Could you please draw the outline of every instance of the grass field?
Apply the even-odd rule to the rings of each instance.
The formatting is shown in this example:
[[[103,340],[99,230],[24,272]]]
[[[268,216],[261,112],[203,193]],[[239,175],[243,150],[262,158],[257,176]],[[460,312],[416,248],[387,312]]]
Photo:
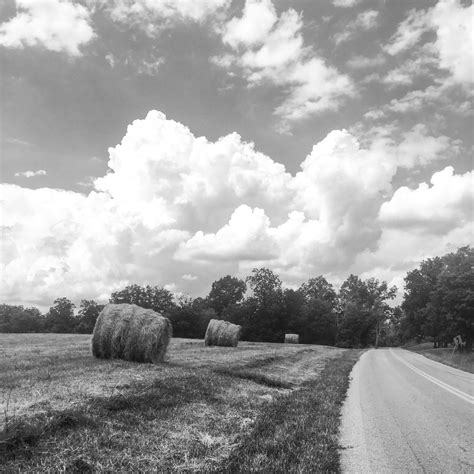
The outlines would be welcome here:
[[[38,334],[31,335],[0,334],[0,471],[51,470],[88,471],[107,470],[122,471],[151,470],[193,472],[246,472],[253,470],[281,472],[334,471],[339,469],[337,441],[340,409],[347,387],[349,373],[361,352],[330,347],[243,342],[236,348],[204,347],[201,340],[172,339],[165,363],[158,365],[132,363],[118,360],[108,361],[94,359],[90,354],[90,336]]]
[[[463,352],[453,351],[453,348],[441,348],[433,349],[433,343],[429,342],[411,346],[406,348],[438,362],[472,373],[474,373],[474,352]]]

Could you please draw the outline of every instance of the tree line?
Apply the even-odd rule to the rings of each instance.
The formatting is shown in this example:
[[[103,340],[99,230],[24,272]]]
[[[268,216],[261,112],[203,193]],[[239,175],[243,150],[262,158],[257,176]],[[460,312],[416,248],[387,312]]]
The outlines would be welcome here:
[[[472,346],[474,305],[474,256],[471,247],[463,247],[456,252],[423,261],[418,268],[408,273],[405,279],[405,293],[402,305],[394,307],[389,304],[398,290],[374,278],[364,279],[350,274],[338,291],[322,276],[311,278],[296,289],[284,288],[280,277],[269,268],[255,268],[245,280],[228,275],[215,281],[206,297],[193,298],[175,295],[163,287],[133,284],[113,293],[110,298],[110,303],[131,303],[160,312],[172,321],[174,337],[203,338],[210,318],[223,319],[243,326],[242,339],[250,341],[282,342],[285,333],[299,333],[301,343],[336,345],[343,347],[362,347],[372,345],[398,345],[412,339],[419,341],[430,339],[438,346],[444,346],[459,334]],[[32,332],[91,333],[103,305],[91,300],[82,300],[76,314],[75,306],[68,298],[57,298],[47,313],[43,315],[35,308],[26,308],[22,306],[0,305],[0,332]]]

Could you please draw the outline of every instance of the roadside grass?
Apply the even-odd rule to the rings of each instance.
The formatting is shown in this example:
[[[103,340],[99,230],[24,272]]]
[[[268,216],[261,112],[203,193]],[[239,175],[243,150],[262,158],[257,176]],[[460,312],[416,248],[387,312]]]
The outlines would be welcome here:
[[[265,458],[273,448],[264,439],[266,433],[272,431],[281,453],[275,457],[274,470],[297,470],[305,465],[318,472],[320,466],[337,466],[337,431],[340,407],[347,385],[347,377],[360,352],[320,346],[243,343],[236,349],[203,347],[202,341],[172,339],[167,363],[158,365],[96,360],[90,356],[90,336],[42,335],[0,335],[0,387],[4,387],[4,402],[0,411],[0,471],[69,471],[73,472],[116,471],[220,472],[238,465],[236,456],[244,456],[244,466],[260,466],[267,471]],[[261,448],[261,452],[252,452],[253,443]],[[293,451],[297,452],[300,460],[295,460]]]
[[[252,430],[243,436],[238,446],[217,471],[221,472],[339,472],[340,468],[338,451],[340,447],[338,441],[341,407],[345,397],[349,382],[349,375],[362,350],[350,350],[328,363],[317,379],[306,382],[299,390],[278,396],[273,403],[264,408]]]
[[[420,347],[419,346],[406,348],[412,351],[416,352],[426,357],[449,366],[471,373],[474,373],[474,352],[459,352],[457,351],[453,352],[453,348],[442,348],[432,349],[432,343],[430,343],[428,348],[426,345]]]

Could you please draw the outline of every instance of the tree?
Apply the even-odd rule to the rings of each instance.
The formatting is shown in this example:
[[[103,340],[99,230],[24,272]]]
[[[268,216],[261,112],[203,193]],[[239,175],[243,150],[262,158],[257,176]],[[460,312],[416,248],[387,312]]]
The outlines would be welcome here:
[[[455,336],[460,335],[467,343],[467,347],[471,348],[474,337],[473,317],[474,311],[474,249],[466,246],[444,256],[431,258],[422,261],[419,268],[409,271],[405,279],[405,295],[402,305],[405,315],[401,325],[405,330],[405,337],[415,337],[420,340],[428,336],[432,338],[435,348],[447,345]]]
[[[387,302],[395,297],[397,290],[395,286],[389,288],[386,282],[381,282],[374,278],[370,278],[365,281],[354,275],[350,275],[340,288],[338,307],[340,314],[340,318],[338,330],[338,344],[344,346],[364,346],[374,343],[377,347],[384,324],[389,318],[391,310]]]
[[[318,276],[303,283],[298,290],[304,299],[301,323],[301,338],[302,342],[311,343],[316,343],[329,345],[333,345],[335,342],[337,328],[336,323],[336,309],[337,295],[332,285],[322,276]]]
[[[281,278],[268,268],[254,268],[252,273],[246,280],[252,291],[252,296],[246,299],[246,307],[250,311],[247,316],[247,321],[246,336],[249,340],[274,342],[282,340],[285,330],[285,316],[281,310],[283,302],[283,292]]]
[[[231,305],[237,304],[242,301],[246,290],[246,285],[244,281],[232,276],[228,275],[212,283],[211,290],[207,298],[208,303],[211,308],[213,308],[218,316],[222,316],[223,312]]]
[[[253,296],[256,300],[260,308],[265,308],[274,303],[276,299],[282,298],[282,283],[279,276],[269,269],[265,268],[259,268],[261,269],[254,268],[252,271],[252,275],[248,276],[246,280],[250,287],[253,293]]]
[[[136,284],[132,284],[119,291],[113,292],[110,299],[110,303],[120,304],[122,303],[135,304],[146,309],[151,309],[157,312],[164,313],[170,310],[174,305],[174,296],[170,291],[162,287],[157,286],[153,287],[149,285],[142,287]]]
[[[177,304],[172,307],[168,312],[168,316],[173,326],[173,336],[187,338],[204,338],[205,332],[210,319],[217,317],[214,309],[208,307],[207,301],[202,298],[193,299],[185,296],[179,298]]]
[[[445,340],[452,341],[455,336],[461,335],[469,350],[471,350],[474,336],[474,249],[467,247],[461,247],[457,252],[448,254],[442,257],[444,265],[443,269],[439,276],[436,286],[431,296],[431,307],[435,310],[442,322],[440,326]]]
[[[303,295],[306,301],[313,299],[318,299],[326,302],[332,308],[336,306],[337,295],[332,284],[331,284],[321,275],[311,279],[301,285],[298,291]]]
[[[78,333],[88,334],[92,333],[97,319],[104,306],[95,302],[94,300],[87,300],[83,299],[80,304],[80,308],[78,314],[79,320],[76,329]]]
[[[49,310],[46,316],[46,326],[49,332],[60,333],[74,333],[76,328],[76,319],[74,316],[74,310],[75,306],[66,296],[55,300],[53,306]]]
[[[427,312],[431,297],[431,292],[435,287],[443,267],[443,260],[439,257],[435,257],[421,262],[420,267],[409,272],[405,278],[405,287],[404,300],[402,304],[402,308],[406,316],[405,326],[409,337],[414,338],[420,341],[427,335],[437,331],[433,325],[430,327],[426,325],[428,313]]]
[[[26,308],[20,305],[19,306],[2,304],[0,306],[0,333],[19,333],[40,332],[43,328],[44,319],[38,309],[33,307],[29,308]]]

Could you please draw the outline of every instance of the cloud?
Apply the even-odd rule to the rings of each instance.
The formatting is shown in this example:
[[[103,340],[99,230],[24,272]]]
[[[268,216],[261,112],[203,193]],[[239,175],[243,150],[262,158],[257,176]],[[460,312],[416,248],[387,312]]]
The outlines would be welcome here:
[[[390,55],[395,56],[407,52],[411,53],[412,58],[395,70],[390,72],[384,80],[389,83],[410,83],[413,76],[420,73],[420,68],[426,70],[426,64],[431,65],[436,64],[439,69],[449,71],[450,75],[444,82],[470,85],[474,80],[474,32],[472,25],[474,14],[474,5],[463,6],[459,0],[439,0],[435,6],[426,10],[411,10],[406,18],[398,27],[396,32],[384,47],[384,51]],[[427,32],[435,32],[433,40],[426,36]],[[424,37],[425,41],[421,47],[417,47]]]
[[[353,69],[361,69],[380,66],[385,64],[386,60],[384,56],[380,54],[373,57],[369,57],[361,56],[357,55],[348,60],[346,65]]]
[[[438,64],[436,53],[431,43],[427,43],[423,47],[419,49],[415,57],[408,59],[396,68],[389,71],[382,80],[383,83],[391,87],[391,88],[399,86],[412,84],[417,77],[424,76],[430,78],[435,74],[435,69]]]
[[[398,228],[419,230],[430,234],[445,234],[454,228],[467,226],[472,220],[472,205],[474,201],[473,172],[469,172],[462,175],[454,175],[453,167],[449,166],[442,170],[432,175],[430,187],[427,183],[421,183],[416,190],[401,186],[394,194],[390,201],[383,204],[380,210],[380,220],[388,226]]]
[[[34,171],[28,170],[24,172],[19,172],[15,173],[15,176],[18,177],[22,177],[29,178],[37,176],[45,175],[48,173],[44,170],[40,170]]]
[[[250,0],[245,3],[242,18],[233,17],[225,26],[223,37],[223,42],[234,48],[238,47],[242,44],[248,47],[263,44],[278,18],[274,7],[271,0]]]
[[[187,1],[165,0],[156,1],[154,0],[102,0],[101,5],[108,13],[113,21],[131,26],[136,27],[144,31],[151,36],[158,34],[164,29],[172,27],[179,23],[193,22],[196,23],[202,23],[206,21],[216,19],[220,24],[221,16],[229,8],[231,0],[199,0]]]
[[[278,127],[281,132],[289,131],[293,123],[315,115],[327,110],[337,109],[345,98],[354,95],[355,89],[351,79],[346,75],[339,73],[336,68],[326,64],[325,60],[317,56],[304,43],[302,32],[303,24],[302,16],[290,8],[277,17],[273,3],[269,0],[247,0],[241,17],[234,17],[225,24],[222,30],[223,43],[230,48],[229,53],[213,58],[213,62],[233,74],[237,72],[245,78],[250,86],[254,87],[264,84],[271,84],[283,91],[284,100],[273,112],[279,120]]]
[[[411,112],[419,112],[428,106],[432,106],[439,110],[452,113],[457,115],[466,116],[472,115],[472,106],[470,97],[465,95],[462,90],[460,91],[458,85],[450,81],[445,81],[425,88],[410,91],[400,98],[393,99],[383,107],[386,111],[403,114]]]
[[[474,82],[474,31],[473,27],[474,11],[474,5],[463,7],[459,0],[440,0],[432,11],[431,20],[436,30],[437,36],[434,44],[438,51],[441,67],[450,71],[454,80],[460,83],[464,83],[468,84]]]
[[[354,6],[360,3],[362,1],[360,0],[333,0],[333,4],[335,7],[344,8],[349,8]]]
[[[64,52],[72,56],[81,56],[80,47],[88,43],[94,38],[95,34],[90,24],[90,13],[84,6],[67,1],[53,0],[16,0],[17,12],[16,16],[0,25],[0,45],[9,48],[23,48],[27,46],[35,46],[39,45],[51,51]]]
[[[197,280],[198,278],[197,276],[190,274],[185,274],[180,277],[184,280],[191,281]]]
[[[391,55],[396,55],[413,47],[419,42],[423,34],[430,29],[429,14],[427,10],[414,10],[416,9],[410,11],[406,19],[400,23],[395,34],[391,38],[388,44],[384,48],[385,52]]]
[[[346,25],[343,31],[335,35],[334,38],[335,43],[338,44],[347,41],[356,35],[360,31],[367,31],[376,27],[377,25],[378,11],[372,10],[367,10],[358,14],[357,17]]]
[[[400,167],[421,166],[441,158],[449,144],[447,137],[432,137],[423,125],[419,125],[396,141],[387,130],[374,135],[365,144],[347,130],[334,130],[314,146],[295,175],[289,174],[282,165],[261,153],[234,132],[213,142],[193,135],[187,127],[165,117],[161,112],[151,111],[144,120],[136,120],[129,127],[120,144],[109,149],[109,173],[95,181],[95,190],[86,194],[43,188],[35,190],[9,184],[2,185],[2,301],[49,305],[57,297],[104,299],[111,292],[130,283],[162,285],[180,292],[205,295],[213,281],[225,274],[244,276],[255,266],[265,265],[280,273],[286,283],[295,284],[323,272],[335,280],[342,279],[352,270],[368,271],[379,266],[378,248],[388,232],[409,232],[407,225],[427,212],[434,232],[444,239],[450,233],[460,242],[465,240],[465,198],[457,198],[465,179],[444,171],[432,180],[437,198],[429,191],[410,195],[416,205],[408,213],[406,191],[392,190],[392,180]],[[438,202],[443,194],[449,204]],[[452,215],[448,228],[446,216]]]

